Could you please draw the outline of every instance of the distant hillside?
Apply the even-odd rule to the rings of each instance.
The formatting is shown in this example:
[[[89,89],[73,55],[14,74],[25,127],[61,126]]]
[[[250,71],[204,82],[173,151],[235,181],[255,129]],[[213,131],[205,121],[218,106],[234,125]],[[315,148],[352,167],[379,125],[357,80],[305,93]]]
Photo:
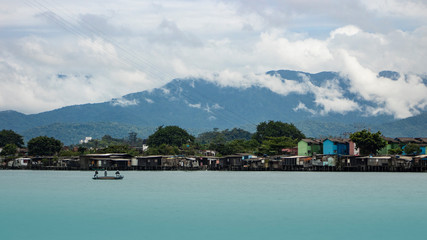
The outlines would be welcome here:
[[[366,129],[373,129],[369,124],[359,123],[354,123],[348,124],[350,123],[334,122],[326,122],[307,120],[309,121],[304,121],[295,123],[295,126],[301,130],[307,137],[323,138],[330,137],[348,137],[350,133],[361,130]]]
[[[384,135],[396,137],[406,137],[404,136],[413,137],[427,137],[427,111],[419,115],[405,119],[395,121],[374,126],[375,128],[381,131]]]
[[[20,133],[24,136],[25,143],[32,138],[39,136],[44,136],[44,135],[58,139],[59,139],[66,145],[77,144],[81,140],[85,139],[85,137],[91,137],[95,139],[99,139],[105,135],[109,135],[115,138],[127,138],[130,132],[136,132],[138,138],[146,138],[154,132],[156,128],[145,128],[127,125],[116,123],[107,123],[100,122],[96,123],[77,123],[73,124],[61,123],[56,123],[45,126],[38,127],[23,131]]]
[[[45,135],[55,137],[67,144],[75,143],[87,136],[100,137],[107,134],[117,138],[124,137],[131,131],[137,132],[139,137],[146,137],[160,125],[176,125],[188,129],[194,135],[217,128],[221,130],[238,127],[250,131],[255,131],[256,125],[263,121],[273,120],[294,123],[308,136],[337,136],[363,128],[379,129],[389,136],[425,136],[427,117],[425,113],[413,118],[397,121],[393,121],[392,117],[385,115],[367,117],[358,110],[350,110],[345,114],[330,112],[326,114],[319,114],[322,110],[315,100],[315,96],[311,93],[298,93],[292,92],[286,95],[281,95],[267,88],[259,86],[253,86],[245,88],[224,87],[202,79],[175,79],[161,88],[129,94],[117,99],[106,102],[71,106],[37,114],[26,115],[13,111],[6,111],[0,112],[0,129],[10,129],[15,130],[29,139],[35,136]],[[335,72],[323,72],[315,74],[285,70],[267,72],[268,75],[280,76],[285,81],[293,81],[297,83],[308,81],[315,86],[322,86],[328,81],[333,81],[338,87],[344,91],[344,97],[363,105],[369,104],[361,100],[349,91],[348,81]],[[385,71],[378,74],[392,79],[400,77],[397,72]]]

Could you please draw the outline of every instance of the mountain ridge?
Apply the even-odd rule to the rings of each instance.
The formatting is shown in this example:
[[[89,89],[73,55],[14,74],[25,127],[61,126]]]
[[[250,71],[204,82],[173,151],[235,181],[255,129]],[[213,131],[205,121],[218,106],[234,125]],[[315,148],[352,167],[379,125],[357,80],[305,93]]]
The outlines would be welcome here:
[[[423,113],[408,120],[395,120],[389,115],[366,116],[357,109],[341,113],[330,111],[323,114],[324,109],[316,101],[316,96],[309,92],[301,93],[290,91],[285,94],[279,94],[281,89],[270,88],[260,85],[255,85],[244,87],[224,86],[208,80],[193,78],[175,79],[162,87],[146,91],[132,93],[105,102],[68,106],[46,112],[26,115],[12,110],[0,112],[0,129],[11,129],[23,134],[27,141],[30,136],[41,135],[54,135],[66,144],[85,137],[75,126],[81,126],[88,134],[97,135],[90,131],[90,124],[97,123],[103,123],[106,129],[115,128],[120,129],[123,137],[127,136],[128,132],[135,131],[145,138],[149,131],[139,129],[154,129],[161,125],[175,125],[188,129],[195,133],[205,130],[210,130],[214,128],[225,129],[240,127],[253,132],[258,124],[263,121],[274,120],[293,123],[303,131],[307,136],[314,137],[329,135],[336,136],[360,129],[362,127],[381,130],[393,137],[397,132],[400,137],[404,129],[409,132],[406,136],[418,133],[422,136],[427,136],[426,130],[427,114]],[[369,106],[369,102],[362,100],[348,90],[348,80],[334,72],[321,72],[314,74],[289,70],[267,71],[268,76],[280,76],[282,82],[289,88],[308,81],[312,86],[328,92],[325,85],[333,83],[336,89],[342,90],[344,98]],[[383,71],[378,75],[392,79],[399,77],[398,73],[390,71]],[[73,135],[73,128],[78,136],[64,137],[68,135]],[[115,132],[114,137],[118,137],[119,133]],[[55,134],[52,129],[60,132]],[[409,127],[410,123],[416,126]]]

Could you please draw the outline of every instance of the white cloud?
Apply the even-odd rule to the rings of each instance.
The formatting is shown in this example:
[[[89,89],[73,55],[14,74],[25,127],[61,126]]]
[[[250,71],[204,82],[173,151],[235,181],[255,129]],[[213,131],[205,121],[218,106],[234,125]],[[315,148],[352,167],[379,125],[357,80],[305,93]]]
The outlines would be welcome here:
[[[151,99],[147,98],[146,98],[145,99],[146,102],[151,104],[155,102]]]
[[[344,113],[352,109],[370,114],[387,113],[399,118],[413,115],[425,109],[425,99],[421,96],[425,87],[414,74],[426,74],[425,63],[427,59],[427,26],[426,3],[420,0],[343,1],[337,0],[316,1],[272,0],[236,0],[224,1],[204,0],[200,1],[166,0],[154,3],[147,1],[64,1],[48,2],[44,0],[26,4],[7,0],[0,3],[0,46],[0,110],[14,109],[26,113],[35,113],[68,105],[106,101],[131,93],[160,87],[174,78],[192,76],[206,78],[223,86],[247,87],[262,86],[280,94],[313,94],[315,102],[324,114],[332,111]],[[263,75],[267,70],[290,69],[314,73],[321,71],[339,71],[349,77],[349,83],[353,93],[365,100],[373,103],[371,107],[359,106],[351,99],[346,98],[344,93],[331,78],[326,85],[315,86],[308,80],[301,82]],[[395,82],[375,77],[380,70],[394,70],[401,73],[402,78]],[[68,77],[58,78],[60,72]],[[206,107],[209,112],[215,105]],[[399,94],[392,87],[399,89]]]
[[[320,86],[314,85],[311,81],[309,77],[305,75],[301,75],[302,81],[283,79],[278,76],[272,76],[264,74],[250,74],[244,75],[237,72],[230,72],[229,70],[211,76],[210,80],[218,83],[223,86],[240,87],[244,88],[252,86],[258,86],[267,88],[274,92],[285,96],[292,93],[297,94],[312,94],[315,98],[314,103],[321,108],[320,114],[327,114],[331,112],[344,114],[353,111],[360,111],[361,107],[356,102],[345,97],[345,90],[340,88],[339,83],[337,79],[331,79],[326,81]],[[312,110],[300,105],[294,110],[305,110],[311,112]],[[206,111],[210,112],[210,107],[208,106]]]
[[[412,116],[423,110],[426,110],[427,104],[427,86],[423,83],[421,78],[415,75],[408,74],[410,75],[401,74],[400,78],[396,80],[380,77],[374,72],[360,64],[357,59],[346,52],[342,51],[342,56],[345,66],[342,73],[349,77],[351,87],[350,90],[365,100],[373,102],[377,104],[379,108],[370,108],[368,109],[372,114],[383,113],[391,114],[397,118],[404,118]]]
[[[324,70],[328,62],[332,62],[333,57],[327,45],[327,42],[321,40],[309,38],[293,41],[277,32],[273,32],[269,33],[261,33],[260,40],[256,43],[256,47],[254,54],[261,57],[264,61],[263,63],[267,65],[273,66],[277,69],[286,66],[291,69],[310,69],[315,72]]]
[[[159,88],[162,90],[163,94],[167,95],[170,94],[170,90],[166,88]]]
[[[374,1],[368,0],[361,0],[362,4],[369,10],[381,15],[386,16],[417,18],[420,18],[427,21],[427,14],[426,16],[427,8],[427,2],[420,0],[378,0]]]
[[[211,106],[211,108],[217,110],[222,109],[224,108],[217,103],[215,103],[215,104]]]
[[[331,39],[334,39],[336,36],[341,35],[350,36],[350,37],[355,35],[361,32],[361,29],[356,26],[351,25],[347,25],[349,26],[342,27],[335,30],[334,30],[330,33]]]
[[[138,100],[134,99],[130,100],[122,98],[118,99],[114,99],[110,101],[110,104],[114,106],[126,107],[131,106],[138,105]]]
[[[304,103],[300,102],[299,103],[295,108],[292,109],[295,111],[295,112],[300,110],[308,112],[312,114],[312,115],[316,114],[316,111],[307,107]]]
[[[188,106],[192,108],[196,108],[200,109],[201,108],[201,104],[200,103],[194,104],[190,104],[189,102]]]

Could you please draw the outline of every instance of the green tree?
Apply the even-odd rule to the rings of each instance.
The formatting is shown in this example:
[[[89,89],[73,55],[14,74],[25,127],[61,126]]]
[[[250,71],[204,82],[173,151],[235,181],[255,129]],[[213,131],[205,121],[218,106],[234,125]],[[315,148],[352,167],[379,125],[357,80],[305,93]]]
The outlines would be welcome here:
[[[255,134],[253,136],[254,139],[261,143],[261,142],[269,137],[290,137],[290,138],[299,140],[305,138],[305,135],[296,127],[292,124],[285,123],[278,121],[270,121],[268,122],[263,122],[257,125],[257,130]]]
[[[193,143],[195,139],[195,137],[191,135],[185,130],[177,126],[167,126],[165,127],[161,126],[156,130],[157,131],[148,137],[147,143],[150,147],[153,146],[159,146],[163,144],[180,147],[183,145]]]
[[[417,155],[421,153],[421,150],[419,145],[412,143],[410,143],[406,145],[403,150],[404,151],[406,155]]]
[[[119,144],[121,145],[115,145],[109,146],[105,148],[98,150],[97,153],[126,153],[131,155],[134,156],[138,155],[138,152],[134,149],[132,149],[129,145],[123,144]]]
[[[130,146],[136,146],[137,140],[137,133],[135,132],[130,132],[129,135],[128,139]]]
[[[221,142],[225,143],[225,137],[223,133],[216,130],[217,131],[212,131],[206,132],[199,134],[197,138],[196,139],[197,142],[204,144],[217,143]]]
[[[5,156],[11,156],[15,155],[17,151],[17,147],[16,145],[12,143],[13,144],[8,144],[4,146],[2,152],[1,150],[0,155]]]
[[[245,149],[247,149],[246,152],[255,152],[256,150],[260,145],[260,143],[254,139],[249,139],[251,140],[244,141],[243,146],[244,144]]]
[[[263,141],[262,141],[261,145],[258,151],[258,154],[277,155],[283,154],[282,153],[282,149],[285,148],[291,148],[297,145],[298,140],[296,138],[295,140],[289,137],[266,137],[268,138]]]
[[[8,144],[14,144],[18,147],[22,147],[24,145],[23,138],[22,136],[16,133],[12,130],[8,130],[2,129],[4,130],[0,131],[0,147],[3,147],[7,145]]]
[[[65,157],[75,156],[79,156],[80,154],[79,152],[75,152],[71,150],[61,150],[59,153],[60,156]]]
[[[360,150],[361,154],[377,154],[378,150],[379,150],[386,146],[386,142],[383,138],[380,131],[376,133],[372,133],[365,129],[364,130],[352,133],[350,136],[350,138],[356,145]]]
[[[226,144],[229,146],[233,153],[245,153],[247,149],[246,149],[244,144],[245,140],[241,139],[238,139],[231,141]]]
[[[87,151],[87,148],[82,146],[79,146],[78,149],[78,153],[82,154],[86,153],[84,152]]]
[[[52,156],[58,153],[61,149],[63,145],[62,142],[54,138],[45,136],[41,136],[31,139],[28,143],[28,150],[30,155],[37,156]]]
[[[148,150],[144,153],[147,155],[176,155],[180,152],[177,146],[172,146],[165,144],[163,144],[159,146],[153,146],[148,148]]]
[[[221,155],[227,155],[239,153],[254,153],[259,145],[257,141],[252,139],[250,140],[237,139],[232,141],[226,142],[221,142],[217,143],[213,142],[208,145],[207,144],[207,149],[216,151]]]
[[[222,140],[223,143],[235,140],[241,140],[239,139],[247,140],[251,139],[252,135],[253,134],[249,132],[239,128],[234,128],[231,130],[226,129],[220,132],[219,133],[217,128],[214,128],[214,131],[205,132],[198,135],[196,141],[203,144],[212,143],[212,142],[219,143],[218,139],[219,140]]]
[[[394,149],[390,149],[388,150],[388,154],[395,155],[399,155],[403,153],[402,149],[400,148],[396,148]]]
[[[244,139],[242,140],[247,140],[251,139],[252,135],[251,133],[242,129],[238,128],[232,128],[234,129],[230,130],[227,129],[223,131],[222,132],[224,136],[227,141],[237,140]]]
[[[210,150],[214,150],[218,152],[221,155],[230,155],[234,153],[236,153],[230,144],[222,143],[211,143],[209,146]]]

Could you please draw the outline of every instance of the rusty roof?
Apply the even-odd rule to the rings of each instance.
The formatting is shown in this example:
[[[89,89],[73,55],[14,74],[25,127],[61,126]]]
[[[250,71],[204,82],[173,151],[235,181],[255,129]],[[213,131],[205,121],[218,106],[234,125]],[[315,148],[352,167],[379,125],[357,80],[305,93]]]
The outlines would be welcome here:
[[[383,137],[384,140],[388,142],[396,143],[400,142],[399,141],[393,138],[387,137]]]
[[[396,138],[399,142],[406,143],[420,143],[420,141],[414,138],[406,137],[398,137],[400,138]]]
[[[423,143],[427,143],[427,138],[415,138],[418,140]]]
[[[324,140],[329,140],[333,142],[342,143],[348,143],[348,140],[347,139],[333,138],[328,138]]]
[[[320,144],[321,142],[321,140],[315,139],[304,139],[300,140],[303,141],[307,143],[316,144]]]

